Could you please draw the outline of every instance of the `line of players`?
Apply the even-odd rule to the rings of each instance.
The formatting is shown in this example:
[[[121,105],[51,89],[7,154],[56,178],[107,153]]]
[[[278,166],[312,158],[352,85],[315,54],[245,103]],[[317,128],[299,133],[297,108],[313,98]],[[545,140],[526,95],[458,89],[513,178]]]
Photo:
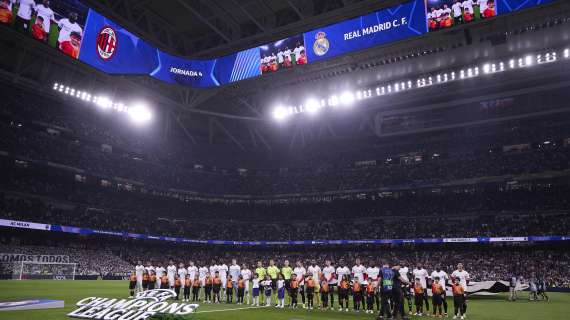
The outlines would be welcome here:
[[[52,24],[58,25],[58,32],[57,47],[65,54],[77,59],[82,38],[83,30],[78,21],[78,13],[70,11],[68,17],[57,20],[55,13],[50,6],[50,0],[43,0],[39,5],[33,0],[0,0],[0,23],[6,24],[10,24],[14,23],[15,29],[23,33],[30,33],[33,38],[43,42],[48,42],[49,35]],[[18,6],[17,12],[14,18],[12,12],[14,4]]]
[[[313,261],[306,269],[300,260],[293,269],[287,259],[280,268],[270,259],[268,267],[264,267],[262,261],[258,261],[254,271],[250,270],[246,264],[238,265],[234,258],[228,268],[227,264],[214,262],[209,266],[197,267],[191,260],[186,267],[182,262],[177,266],[171,261],[165,269],[160,263],[155,267],[148,263],[145,267],[140,261],[131,275],[129,287],[132,297],[136,291],[151,290],[156,288],[174,289],[178,297],[182,291],[184,301],[211,303],[233,303],[234,292],[237,304],[250,304],[250,293],[252,305],[256,306],[263,305],[269,306],[276,301],[276,307],[285,308],[285,297],[289,297],[289,306],[297,309],[299,294],[304,308],[312,310],[316,301],[319,310],[334,309],[335,291],[336,286],[339,303],[339,311],[349,311],[349,301],[351,296],[353,303],[352,309],[356,312],[363,310],[367,313],[374,313],[375,309],[380,313],[379,317],[404,316],[404,299],[407,300],[408,314],[413,314],[413,305],[415,305],[415,315],[420,316],[429,311],[428,289],[432,294],[433,316],[447,316],[446,286],[448,280],[453,279],[451,286],[454,300],[454,318],[464,318],[467,309],[466,296],[469,274],[460,263],[450,276],[439,267],[430,274],[418,263],[413,270],[400,266],[390,266],[384,262],[381,268],[374,266],[365,267],[358,258],[351,270],[343,260],[336,269],[330,260],[326,260],[322,269]]]
[[[275,72],[281,69],[293,67],[295,65],[302,65],[307,64],[307,59],[305,49],[301,42],[297,42],[295,48],[292,50],[285,46],[284,50],[280,50],[276,53],[272,53],[261,58],[261,70],[263,74],[271,72]]]
[[[483,19],[492,17],[496,15],[494,0],[455,0],[454,4],[450,7],[446,4],[440,7],[430,7],[427,14],[428,22],[428,26],[431,31],[439,29],[448,28],[457,25],[470,22],[476,19],[474,9],[474,7],[479,7],[479,18]]]

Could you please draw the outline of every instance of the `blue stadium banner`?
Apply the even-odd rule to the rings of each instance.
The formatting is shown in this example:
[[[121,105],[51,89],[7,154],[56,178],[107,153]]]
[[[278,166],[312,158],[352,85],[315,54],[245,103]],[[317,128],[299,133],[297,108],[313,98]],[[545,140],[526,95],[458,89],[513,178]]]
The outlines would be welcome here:
[[[0,227],[20,228],[69,233],[85,235],[101,235],[135,239],[163,241],[181,243],[236,246],[283,246],[287,245],[304,246],[335,245],[377,245],[428,244],[459,243],[479,243],[502,242],[531,242],[570,241],[570,236],[543,236],[489,237],[453,238],[427,238],[405,239],[378,239],[356,240],[309,240],[287,241],[242,241],[220,240],[203,240],[174,237],[149,235],[125,232],[110,231],[68,226],[55,225],[21,221],[0,219]]]
[[[149,75],[163,81],[170,83],[202,88],[219,86],[257,76],[261,74],[260,59],[260,53],[259,48],[251,48],[253,49],[244,50],[234,54],[211,60],[191,60],[180,58],[158,50],[158,62],[156,68]]]
[[[304,42],[306,46],[307,56],[310,63],[361,50],[412,37],[418,36],[427,33],[426,9],[424,0],[415,0],[397,6],[385,9],[363,16],[314,30],[304,33]]]
[[[497,8],[498,14],[503,14],[507,13],[521,10],[537,6],[554,2],[559,0],[494,0],[497,1]]]
[[[93,10],[89,10],[84,37],[79,58],[82,61],[106,73],[113,74],[121,74],[148,75],[158,65],[157,49],[114,22]]]

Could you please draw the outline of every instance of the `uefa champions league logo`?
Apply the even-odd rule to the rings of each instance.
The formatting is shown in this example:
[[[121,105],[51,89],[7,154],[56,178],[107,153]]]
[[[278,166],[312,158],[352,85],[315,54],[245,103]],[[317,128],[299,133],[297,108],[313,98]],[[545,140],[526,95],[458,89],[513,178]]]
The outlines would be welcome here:
[[[67,315],[68,317],[86,319],[117,319],[119,318],[144,320],[149,318],[156,314],[187,315],[195,312],[199,306],[198,304],[192,304],[173,302],[167,302],[167,300],[174,298],[178,295],[172,290],[166,289],[157,289],[140,292],[132,299],[116,299],[93,297],[89,297],[81,300],[76,303],[77,309]]]
[[[330,47],[330,43],[328,39],[326,37],[326,33],[321,31],[315,35],[315,41],[313,45],[313,49],[314,53],[318,56],[322,56],[326,54],[328,51]]]

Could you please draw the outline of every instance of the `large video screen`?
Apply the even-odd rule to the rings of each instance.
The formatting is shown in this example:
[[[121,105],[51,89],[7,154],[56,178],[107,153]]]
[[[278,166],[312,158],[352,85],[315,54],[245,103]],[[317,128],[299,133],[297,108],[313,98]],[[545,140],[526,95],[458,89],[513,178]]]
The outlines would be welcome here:
[[[78,0],[0,0],[0,24],[16,30],[58,50],[66,55],[90,65],[107,74],[148,75],[168,83],[199,88],[215,87],[270,73],[274,73],[369,48],[421,35],[426,33],[472,23],[500,15],[560,0],[414,0],[362,16],[330,25],[253,48],[240,51],[223,57],[201,60],[178,57],[160,50],[111,20],[84,5]]]
[[[0,23],[15,28],[16,30],[50,46],[57,49],[67,55],[76,59],[79,57],[87,17],[89,9],[77,0],[45,0],[41,1],[27,0],[0,0]]]

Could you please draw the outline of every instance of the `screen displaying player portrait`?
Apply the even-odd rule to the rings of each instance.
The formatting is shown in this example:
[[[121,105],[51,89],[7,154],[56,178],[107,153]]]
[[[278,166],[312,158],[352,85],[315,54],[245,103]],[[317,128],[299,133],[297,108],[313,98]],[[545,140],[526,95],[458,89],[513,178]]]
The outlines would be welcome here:
[[[63,53],[76,59],[79,57],[79,53],[84,32],[85,23],[89,9],[77,0],[0,0],[0,23],[13,27],[18,31],[61,51]]]
[[[303,34],[284,39],[265,45],[259,47],[260,51],[261,72],[264,74],[276,72],[283,70],[292,68],[298,65],[302,65],[307,64],[307,58],[305,48]]]
[[[496,16],[495,0],[426,0],[426,5],[427,13],[426,13],[428,28],[430,32],[445,29],[486,19]]]

